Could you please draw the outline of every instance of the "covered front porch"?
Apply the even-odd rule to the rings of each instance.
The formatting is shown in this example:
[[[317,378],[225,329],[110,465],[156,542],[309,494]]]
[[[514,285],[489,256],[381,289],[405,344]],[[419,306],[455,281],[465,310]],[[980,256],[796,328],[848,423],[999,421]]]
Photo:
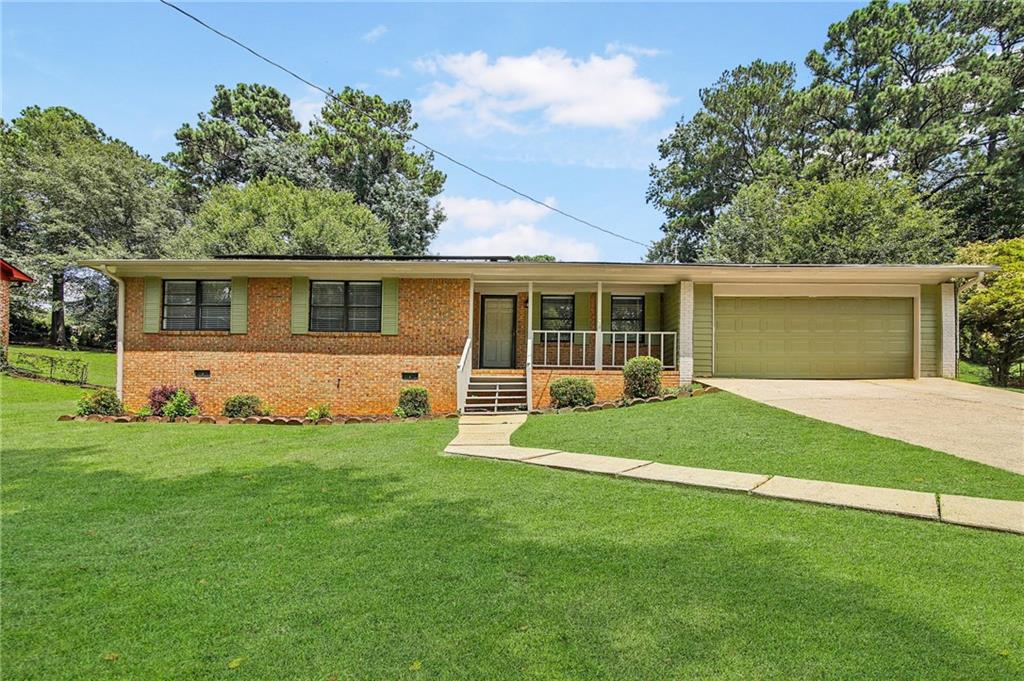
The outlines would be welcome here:
[[[665,369],[664,384],[670,386],[685,382],[680,370],[681,353],[681,283],[641,284],[597,282],[473,282],[471,321],[467,352],[460,365],[462,405],[487,402],[494,406],[537,407],[547,403],[547,385],[562,375],[585,375],[595,382],[599,400],[612,400],[622,395],[622,368],[631,357],[648,355],[659,359]],[[520,377],[506,382],[517,398],[501,399],[494,376]],[[493,395],[493,400],[479,399],[482,392]]]

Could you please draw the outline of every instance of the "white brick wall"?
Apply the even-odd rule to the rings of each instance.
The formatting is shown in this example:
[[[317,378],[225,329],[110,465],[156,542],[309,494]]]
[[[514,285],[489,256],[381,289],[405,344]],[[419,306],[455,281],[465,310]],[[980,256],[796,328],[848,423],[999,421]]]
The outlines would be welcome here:
[[[956,375],[957,359],[956,354],[958,330],[955,309],[955,292],[953,283],[945,283],[940,286],[941,308],[941,376],[954,379]]]
[[[681,281],[679,301],[680,301],[679,320],[680,325],[678,338],[679,354],[678,364],[680,375],[680,385],[687,385],[693,382],[693,315],[694,293],[692,281]]]

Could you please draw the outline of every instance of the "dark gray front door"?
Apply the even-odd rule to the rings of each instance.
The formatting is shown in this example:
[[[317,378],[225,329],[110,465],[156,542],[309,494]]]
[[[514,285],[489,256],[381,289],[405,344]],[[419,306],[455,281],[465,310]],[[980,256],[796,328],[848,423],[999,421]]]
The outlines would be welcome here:
[[[515,348],[516,298],[507,296],[483,296],[482,301],[482,310],[480,351],[481,355],[480,366],[486,368],[513,368],[515,361]]]

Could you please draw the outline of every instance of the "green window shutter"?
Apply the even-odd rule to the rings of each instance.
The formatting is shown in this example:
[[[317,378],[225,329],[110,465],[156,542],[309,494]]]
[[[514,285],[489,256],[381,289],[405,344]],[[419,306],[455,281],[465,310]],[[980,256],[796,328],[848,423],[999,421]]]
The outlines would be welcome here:
[[[307,334],[309,330],[309,279],[305,277],[292,277],[291,323],[291,330],[292,334]]]
[[[381,335],[398,335],[398,310],[399,306],[398,295],[398,279],[392,278],[382,280],[381,308]]]
[[[650,292],[645,294],[645,301],[644,305],[645,317],[644,331],[660,331],[662,318],[662,294],[658,292]]]
[[[538,293],[534,293],[531,301],[530,302],[532,321],[532,328],[535,330],[541,330],[541,295]]]
[[[247,334],[248,282],[248,277],[233,277],[231,281],[230,333],[234,334]]]
[[[592,323],[590,301],[590,292],[575,292],[574,311],[574,330],[593,330]]]
[[[162,279],[154,277],[146,277],[144,280],[144,302],[143,331],[146,333],[156,333],[160,331],[162,314]]]
[[[602,309],[601,316],[602,332],[611,332],[611,296],[610,292],[602,292]],[[604,336],[603,340],[605,344],[610,344],[610,336]]]

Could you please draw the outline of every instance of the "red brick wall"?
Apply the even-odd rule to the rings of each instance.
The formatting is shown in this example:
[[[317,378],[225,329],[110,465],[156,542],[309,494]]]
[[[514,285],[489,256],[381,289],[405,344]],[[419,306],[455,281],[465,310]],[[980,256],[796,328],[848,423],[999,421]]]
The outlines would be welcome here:
[[[290,332],[291,280],[282,278],[249,278],[248,333],[233,335],[223,331],[143,333],[143,279],[126,279],[124,394],[126,405],[133,410],[146,404],[149,389],[158,384],[173,384],[192,388],[199,396],[205,413],[219,413],[227,396],[243,393],[255,394],[266,400],[276,414],[301,415],[311,406],[326,402],[335,414],[389,414],[396,405],[401,387],[419,384],[429,389],[432,410],[439,413],[457,409],[456,369],[467,334],[469,280],[439,279],[402,279],[399,283],[399,335],[386,337],[377,333],[313,333],[295,336]],[[402,381],[401,372],[419,372],[419,381]],[[211,378],[194,378],[194,369],[209,369]]]
[[[599,371],[590,370],[552,369],[535,369],[532,373],[532,408],[544,408],[550,406],[550,394],[548,389],[551,382],[564,376],[578,376],[591,380],[595,385],[597,394],[596,401],[601,402],[615,400],[622,397],[624,390],[623,374],[621,369],[611,369]],[[662,387],[679,387],[679,371],[662,371]]]
[[[0,352],[5,352],[9,342],[9,334],[10,322],[9,318],[10,308],[10,282],[5,278],[0,281],[0,342],[3,342],[0,346]]]

